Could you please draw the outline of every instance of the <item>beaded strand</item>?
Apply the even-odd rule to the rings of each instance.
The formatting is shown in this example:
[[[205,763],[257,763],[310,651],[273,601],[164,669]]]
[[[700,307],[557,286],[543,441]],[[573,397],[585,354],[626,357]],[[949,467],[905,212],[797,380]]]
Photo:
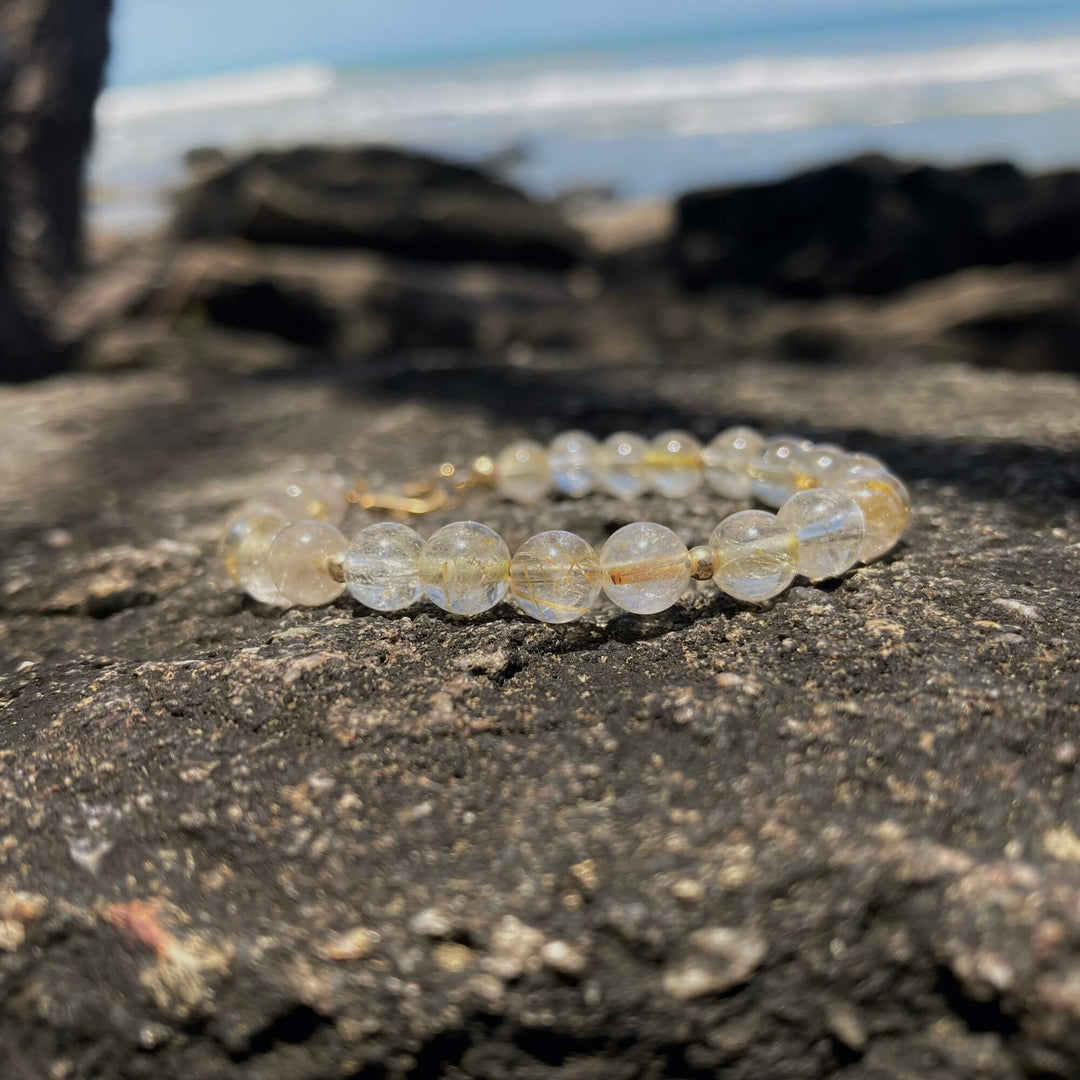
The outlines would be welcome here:
[[[686,432],[667,432],[651,440],[620,431],[601,442],[578,430],[558,435],[547,448],[531,440],[516,441],[493,458],[479,458],[463,480],[453,465],[441,465],[437,481],[397,496],[377,495],[334,476],[306,476],[241,507],[228,521],[222,546],[225,571],[256,601],[279,606],[329,604],[346,591],[364,606],[386,612],[406,609],[425,596],[448,613],[469,616],[489,610],[510,595],[525,614],[552,625],[584,617],[603,593],[622,610],[653,615],[677,603],[693,580],[709,580],[738,601],[761,604],[784,591],[798,575],[819,582],[881,557],[897,543],[910,521],[911,503],[905,486],[875,457],[787,436],[765,439],[751,428],[725,429],[704,447]],[[642,521],[627,524],[609,537],[599,552],[574,533],[558,530],[531,536],[513,556],[498,533],[476,521],[447,524],[426,540],[402,522],[384,521],[362,528],[350,542],[339,529],[350,503],[407,517],[454,505],[453,498],[478,484],[490,484],[506,499],[532,505],[554,492],[577,499],[595,490],[626,500],[651,491],[673,499],[689,496],[703,484],[726,500],[758,502],[775,510],[747,509],[729,515],[715,528],[707,544],[690,549],[665,525]]]

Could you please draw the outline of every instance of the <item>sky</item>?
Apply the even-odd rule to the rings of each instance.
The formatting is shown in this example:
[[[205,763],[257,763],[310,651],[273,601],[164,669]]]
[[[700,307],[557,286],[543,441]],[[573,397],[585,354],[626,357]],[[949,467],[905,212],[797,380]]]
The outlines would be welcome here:
[[[1062,0],[854,0],[554,0],[216,0],[117,0],[110,83],[128,85],[250,69],[305,60],[318,60],[341,65],[387,64],[640,43],[691,39],[700,33],[719,34],[819,22],[831,24],[879,19],[899,13],[908,18],[943,11],[1032,10],[1070,6]]]

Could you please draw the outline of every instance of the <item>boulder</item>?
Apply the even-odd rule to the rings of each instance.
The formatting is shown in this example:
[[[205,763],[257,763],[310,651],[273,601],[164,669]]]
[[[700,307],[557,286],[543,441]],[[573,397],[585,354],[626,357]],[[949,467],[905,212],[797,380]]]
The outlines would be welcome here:
[[[691,193],[679,200],[671,252],[674,268],[686,288],[697,289],[736,284],[758,287],[786,297],[816,298],[841,294],[882,295],[969,267],[1058,263],[1080,256],[1080,171],[1029,177],[1007,162],[952,169],[906,164],[873,155],[808,171],[775,183],[713,189]]]
[[[422,263],[369,252],[257,246],[233,240],[185,244],[175,251],[139,242],[116,254],[74,292],[57,320],[67,340],[81,343],[81,364],[94,369],[136,366],[207,366],[245,372],[334,362],[348,365],[376,360],[402,348],[473,349],[489,355],[516,346],[563,348],[581,345],[591,336],[594,312],[589,302],[598,280],[587,268],[565,276],[514,266]]]
[[[1052,1080],[1080,1077],[1080,653],[1076,578],[1080,557],[1080,387],[1072,377],[887,363],[863,374],[839,364],[729,363],[720,378],[715,348],[682,359],[604,366],[590,351],[512,367],[475,356],[449,367],[419,357],[346,381],[321,373],[253,379],[157,370],[72,375],[0,392],[0,1060],[3,1080],[450,1080]],[[505,604],[476,620],[452,618],[427,603],[386,617],[342,600],[327,608],[276,612],[243,600],[217,567],[222,516],[283,469],[337,465],[396,482],[560,426],[656,432],[679,424],[704,436],[736,420],[838,441],[882,455],[911,485],[915,520],[896,553],[824,587],[798,586],[762,609],[737,604],[704,583],[670,611],[642,619],[603,605],[585,622],[548,628]],[[710,496],[618,503],[599,495],[522,507],[483,492],[419,525],[426,535],[457,515],[490,522],[513,547],[538,530],[569,528],[597,541],[627,520],[656,518],[698,543],[731,507]]]
[[[363,248],[431,261],[508,263],[562,270],[586,259],[586,244],[554,209],[476,168],[388,147],[341,148],[310,146],[282,151],[262,151],[235,161],[195,181],[181,194],[173,232],[178,240],[240,238],[254,243],[324,248]]]

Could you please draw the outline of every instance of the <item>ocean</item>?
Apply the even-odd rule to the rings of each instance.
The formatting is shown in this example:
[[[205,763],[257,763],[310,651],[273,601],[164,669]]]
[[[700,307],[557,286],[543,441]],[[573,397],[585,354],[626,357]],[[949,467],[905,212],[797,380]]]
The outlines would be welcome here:
[[[614,48],[543,55],[492,55],[449,62],[357,68],[314,61],[159,84],[109,87],[98,104],[98,139],[91,166],[93,228],[112,235],[139,232],[160,223],[168,212],[168,190],[182,179],[185,151],[210,145],[232,151],[309,141],[393,143],[476,161],[496,161],[508,177],[542,197],[583,189],[632,200],[668,196],[697,186],[768,179],[829,159],[871,150],[945,163],[1007,158],[1034,170],[1080,164],[1080,4],[1009,5],[976,3],[949,13],[923,11],[901,16],[811,22],[688,41],[633,43]]]

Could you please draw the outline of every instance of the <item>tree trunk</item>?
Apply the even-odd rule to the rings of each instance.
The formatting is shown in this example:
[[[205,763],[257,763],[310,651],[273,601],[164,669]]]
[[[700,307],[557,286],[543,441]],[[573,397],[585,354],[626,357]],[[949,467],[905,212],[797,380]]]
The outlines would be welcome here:
[[[52,322],[64,293],[81,266],[83,232],[84,170],[93,130],[93,108],[102,85],[108,53],[108,31],[112,0],[0,0],[0,379],[25,379],[49,374],[63,367],[67,357],[54,336]]]

